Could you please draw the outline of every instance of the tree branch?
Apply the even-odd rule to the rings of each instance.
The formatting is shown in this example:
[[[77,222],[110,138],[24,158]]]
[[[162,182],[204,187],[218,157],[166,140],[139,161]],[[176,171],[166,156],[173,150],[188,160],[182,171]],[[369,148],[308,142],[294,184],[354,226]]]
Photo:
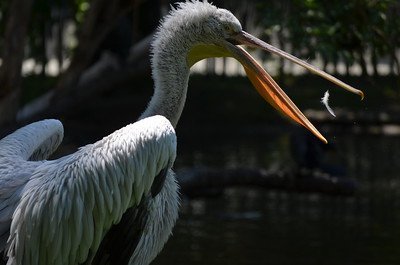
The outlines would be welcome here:
[[[191,168],[181,170],[177,172],[178,181],[181,187],[181,193],[189,197],[194,197],[220,193],[224,189],[230,187],[256,187],[266,189],[271,189],[288,191],[293,192],[312,192],[333,195],[340,195],[347,196],[352,195],[356,191],[357,185],[355,180],[343,177],[336,177],[314,171],[305,171],[291,172],[267,170],[262,168],[246,168],[226,169],[204,168]]]

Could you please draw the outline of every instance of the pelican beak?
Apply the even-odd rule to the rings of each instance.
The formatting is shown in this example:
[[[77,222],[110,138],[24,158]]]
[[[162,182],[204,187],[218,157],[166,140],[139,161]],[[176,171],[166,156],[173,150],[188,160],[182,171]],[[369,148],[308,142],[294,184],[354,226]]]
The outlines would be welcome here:
[[[276,54],[304,67],[310,71],[336,84],[353,93],[360,95],[362,100],[364,96],[363,92],[352,87],[344,83],[336,78],[293,56],[273,46],[268,44],[246,32],[242,31],[226,42],[225,47],[229,52],[231,56],[238,60],[243,66],[247,75],[260,95],[267,101],[277,110],[297,123],[302,125],[310,131],[317,137],[325,143],[327,143],[327,141],[322,135],[298,108],[267,72],[261,67],[251,55],[238,45],[244,45],[255,48],[259,48]]]
[[[327,144],[327,140],[322,135],[298,108],[267,72],[263,69],[251,55],[238,45],[244,45],[255,48],[259,48],[276,54],[304,67],[313,73],[318,75],[353,93],[360,95],[362,100],[364,96],[363,92],[352,87],[346,84],[334,77],[301,60],[296,57],[285,52],[273,46],[268,44],[244,31],[242,31],[229,39],[218,45],[200,44],[193,47],[188,54],[188,63],[189,67],[203,59],[211,57],[232,57],[239,61],[243,66],[247,75],[259,94],[277,110],[281,113],[297,123],[302,125],[310,131],[323,142]]]

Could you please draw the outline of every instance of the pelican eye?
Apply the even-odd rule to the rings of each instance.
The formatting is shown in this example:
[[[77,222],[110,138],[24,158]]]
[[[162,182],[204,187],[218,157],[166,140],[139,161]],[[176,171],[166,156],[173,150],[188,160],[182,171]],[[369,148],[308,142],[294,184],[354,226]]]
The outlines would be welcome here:
[[[230,35],[233,35],[235,32],[233,27],[229,24],[223,24],[223,27],[226,32]]]

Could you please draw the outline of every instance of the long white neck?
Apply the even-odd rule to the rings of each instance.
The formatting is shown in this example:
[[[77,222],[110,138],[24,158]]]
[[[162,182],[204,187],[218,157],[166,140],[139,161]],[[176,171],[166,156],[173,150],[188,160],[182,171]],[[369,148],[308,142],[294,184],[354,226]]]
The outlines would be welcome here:
[[[154,81],[154,94],[147,108],[139,119],[156,115],[162,115],[166,117],[175,128],[182,113],[186,98],[189,76],[189,68],[187,62],[187,55],[192,43],[188,42],[184,32],[175,31],[172,36],[160,32],[156,36],[153,46],[152,69],[152,74]]]
[[[187,60],[188,53],[193,45],[204,42],[210,34],[210,29],[204,27],[204,22],[216,12],[217,8],[206,2],[196,1],[189,1],[184,3],[180,3],[178,9],[172,10],[170,14],[166,16],[154,37],[152,45],[152,73],[155,84],[154,89],[154,94],[147,108],[140,118],[143,118],[155,115],[163,115],[168,119],[175,128],[181,115],[186,99],[189,75],[189,68]]]

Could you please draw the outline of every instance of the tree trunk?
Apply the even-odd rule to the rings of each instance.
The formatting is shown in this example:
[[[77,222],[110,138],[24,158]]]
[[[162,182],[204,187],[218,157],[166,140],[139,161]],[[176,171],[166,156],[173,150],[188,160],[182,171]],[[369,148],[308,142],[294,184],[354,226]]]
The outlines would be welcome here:
[[[54,100],[57,101],[70,93],[72,89],[77,86],[81,73],[92,63],[101,43],[114,26],[120,17],[129,12],[133,6],[134,1],[124,0],[111,1],[105,0],[93,0],[84,21],[78,38],[79,44],[74,53],[69,67],[62,76],[57,86]]]
[[[279,78],[283,79],[285,74],[284,69],[285,60],[283,57],[279,57],[278,74]],[[285,50],[284,43],[285,43],[284,41],[283,30],[281,29],[279,29],[277,33],[277,35],[279,46],[280,49]]]
[[[357,50],[359,59],[359,63],[361,68],[362,74],[362,76],[367,76],[368,74],[367,68],[367,64],[364,57],[364,49],[360,48],[362,49]]]
[[[392,62],[391,72],[392,71],[394,75],[400,75],[400,64],[399,60],[396,55],[396,47],[392,48],[391,58]]]
[[[33,0],[12,0],[7,17],[4,40],[4,47],[2,53],[2,64],[0,68],[0,126],[15,120],[16,113],[18,109],[21,91],[21,69],[24,56],[25,41],[32,8]]]
[[[371,58],[372,70],[372,74],[375,78],[376,77],[379,75],[378,68],[378,58],[377,51],[375,47],[372,47],[371,52]]]

